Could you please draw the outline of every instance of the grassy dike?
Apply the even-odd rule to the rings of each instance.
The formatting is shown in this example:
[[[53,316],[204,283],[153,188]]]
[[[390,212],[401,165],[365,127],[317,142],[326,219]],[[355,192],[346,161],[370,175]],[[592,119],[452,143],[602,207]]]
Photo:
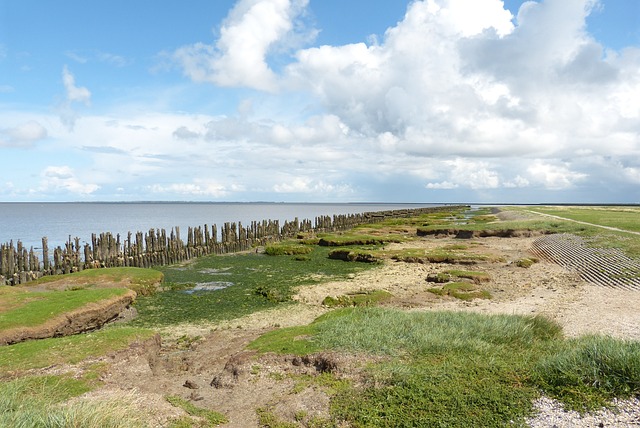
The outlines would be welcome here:
[[[640,345],[636,343],[595,336],[566,340],[557,325],[543,318],[444,312],[420,313],[374,307],[377,299],[363,299],[365,306],[332,310],[309,325],[273,330],[249,345],[256,351],[303,355],[324,351],[353,355],[366,366],[362,379],[356,383],[328,372],[316,381],[332,385],[329,418],[314,422],[317,427],[339,426],[345,422],[355,427],[448,426],[522,426],[535,398],[543,392],[564,402],[571,409],[586,410],[605,405],[614,397],[627,397],[640,394]],[[519,229],[538,230],[600,236],[605,232],[574,223],[534,217],[511,222],[497,222],[487,209],[471,213],[451,212],[362,226],[344,234],[307,237],[269,247],[264,254],[252,253],[204,257],[184,265],[144,271],[90,271],[89,278],[68,280],[75,293],[85,293],[109,281],[145,290],[135,303],[140,316],[127,326],[111,327],[92,333],[63,338],[54,338],[0,347],[0,376],[7,381],[0,384],[0,426],[50,427],[59,426],[96,427],[146,426],[144,417],[125,402],[87,404],[72,398],[99,386],[100,366],[85,368],[82,377],[56,376],[24,376],[26,371],[56,364],[81,364],[84,359],[128,347],[131,342],[152,337],[154,329],[174,325],[227,320],[274,307],[296,304],[290,300],[296,287],[345,278],[376,267],[376,261],[419,257],[427,261],[434,255],[386,250],[387,243],[415,240],[417,228]],[[175,421],[173,427],[213,426],[225,420],[223,416],[206,412],[173,396],[167,400],[198,418],[184,417]],[[347,262],[329,257],[337,249],[347,250],[370,262]],[[439,259],[471,257],[462,246],[442,249]],[[260,417],[264,427],[303,426],[279,421],[263,410]],[[163,290],[155,293],[145,278],[164,275]],[[23,303],[0,296],[0,313]],[[474,272],[449,270],[448,275],[461,278],[478,275]],[[220,287],[214,292],[192,291],[197,286]],[[346,296],[347,306],[358,306],[361,300]]]

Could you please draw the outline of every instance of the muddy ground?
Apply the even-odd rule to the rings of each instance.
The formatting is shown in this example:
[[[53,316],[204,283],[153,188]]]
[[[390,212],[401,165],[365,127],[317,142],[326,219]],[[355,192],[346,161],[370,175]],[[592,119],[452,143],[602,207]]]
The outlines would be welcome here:
[[[489,237],[464,241],[480,253],[493,255],[492,261],[470,266],[435,264],[416,264],[388,261],[379,267],[346,280],[301,288],[295,298],[298,304],[223,323],[173,326],[162,331],[162,347],[142,347],[102,358],[109,365],[102,377],[105,386],[85,397],[98,399],[135,396],[143,411],[148,413],[154,426],[165,426],[167,421],[180,415],[182,411],[169,405],[163,397],[167,395],[177,395],[191,400],[197,406],[215,410],[227,415],[229,422],[226,427],[258,427],[257,408],[268,409],[284,421],[308,421],[312,416],[327,416],[329,399],[321,390],[312,386],[306,387],[287,375],[306,373],[314,375],[324,370],[356,380],[365,361],[348,355],[322,354],[303,360],[285,356],[257,356],[245,350],[246,345],[261,334],[274,328],[306,324],[328,310],[321,305],[323,298],[362,290],[383,289],[395,296],[386,305],[414,311],[449,310],[531,315],[542,314],[558,322],[568,337],[594,333],[608,334],[620,338],[640,340],[640,307],[637,303],[639,293],[596,286],[584,282],[576,274],[543,260],[527,268],[518,267],[514,261],[532,256],[529,250],[535,237],[503,238]],[[429,274],[455,268],[487,272],[492,280],[481,285],[494,296],[488,300],[477,299],[467,302],[448,297],[439,297],[426,290],[433,285],[425,280]],[[452,238],[425,238],[411,243],[393,245],[431,248],[461,242]]]

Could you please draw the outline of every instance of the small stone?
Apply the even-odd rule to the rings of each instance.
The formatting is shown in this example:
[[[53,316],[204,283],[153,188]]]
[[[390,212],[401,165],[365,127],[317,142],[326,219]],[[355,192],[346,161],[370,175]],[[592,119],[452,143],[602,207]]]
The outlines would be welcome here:
[[[196,383],[190,380],[186,380],[182,387],[185,387],[191,389],[198,389],[199,387]]]

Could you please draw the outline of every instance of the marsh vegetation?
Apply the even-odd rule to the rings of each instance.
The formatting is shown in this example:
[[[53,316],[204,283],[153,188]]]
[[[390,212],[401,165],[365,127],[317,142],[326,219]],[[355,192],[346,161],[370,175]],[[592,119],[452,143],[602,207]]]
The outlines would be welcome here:
[[[60,421],[77,426],[148,426],[151,416],[135,409],[135,402],[81,399],[88,392],[101,390],[113,363],[104,355],[127,355],[132,344],[157,343],[157,331],[165,335],[164,353],[181,361],[200,347],[212,346],[206,336],[171,336],[176,326],[214,325],[283,309],[282,314],[303,304],[295,299],[298,290],[331,282],[346,282],[389,263],[419,263],[439,267],[429,279],[425,273],[419,286],[435,299],[472,301],[494,298],[488,290],[495,279],[485,266],[513,264],[513,275],[536,268],[534,256],[510,260],[468,240],[446,240],[424,249],[419,235],[434,230],[566,232],[590,238],[592,244],[620,245],[629,255],[637,255],[638,238],[585,225],[529,215],[513,209],[515,220],[499,220],[489,209],[443,213],[362,226],[345,233],[307,236],[241,254],[203,257],[187,263],[150,270],[94,270],[66,277],[65,288],[42,281],[31,288],[0,288],[0,331],[15,327],[40,324],[57,315],[126,292],[127,288],[137,289],[137,318],[126,325],[114,325],[89,333],[0,346],[0,426],[55,426]],[[494,315],[442,310],[408,311],[395,307],[392,292],[374,288],[324,296],[323,314],[313,322],[282,328],[276,319],[265,334],[252,333],[245,363],[232,365],[238,376],[270,384],[293,385],[287,394],[320,394],[328,398],[325,412],[316,414],[300,408],[284,414],[268,403],[252,409],[254,420],[262,426],[278,427],[385,426],[525,426],[535,399],[543,394],[559,400],[568,408],[586,412],[610,404],[613,398],[640,396],[640,342],[596,335],[567,338],[558,323],[542,316]],[[182,414],[164,418],[167,427],[216,426],[229,418],[193,391],[174,389],[163,393],[165,405]],[[311,360],[318,354],[342,355],[352,363],[328,365],[329,369],[294,375],[283,372],[263,373],[276,365],[263,362],[270,355],[297,356]],[[544,212],[636,229],[633,210],[615,211],[615,219],[596,210],[544,209]],[[207,288],[197,284],[225,283],[225,287]],[[59,374],[48,371],[53,366],[61,368]],[[235,332],[220,330],[227,338]],[[233,355],[217,354],[224,361]],[[234,321],[243,330],[251,327]]]

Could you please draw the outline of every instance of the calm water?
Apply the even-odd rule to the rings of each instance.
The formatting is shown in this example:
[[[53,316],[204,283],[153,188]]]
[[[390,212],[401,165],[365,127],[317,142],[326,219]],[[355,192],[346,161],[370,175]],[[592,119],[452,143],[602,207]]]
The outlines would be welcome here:
[[[126,237],[127,232],[147,232],[150,228],[170,230],[176,226],[180,227],[182,237],[186,235],[187,228],[215,224],[220,228],[226,222],[240,222],[246,226],[252,221],[279,220],[281,225],[287,220],[291,221],[295,218],[312,220],[321,215],[348,214],[376,211],[433,206],[433,204],[302,204],[268,203],[0,203],[0,243],[15,242],[21,240],[24,246],[38,248],[42,246],[42,237],[47,236],[50,248],[64,244],[70,236],[80,238],[81,243],[90,242],[92,233],[111,232]]]

